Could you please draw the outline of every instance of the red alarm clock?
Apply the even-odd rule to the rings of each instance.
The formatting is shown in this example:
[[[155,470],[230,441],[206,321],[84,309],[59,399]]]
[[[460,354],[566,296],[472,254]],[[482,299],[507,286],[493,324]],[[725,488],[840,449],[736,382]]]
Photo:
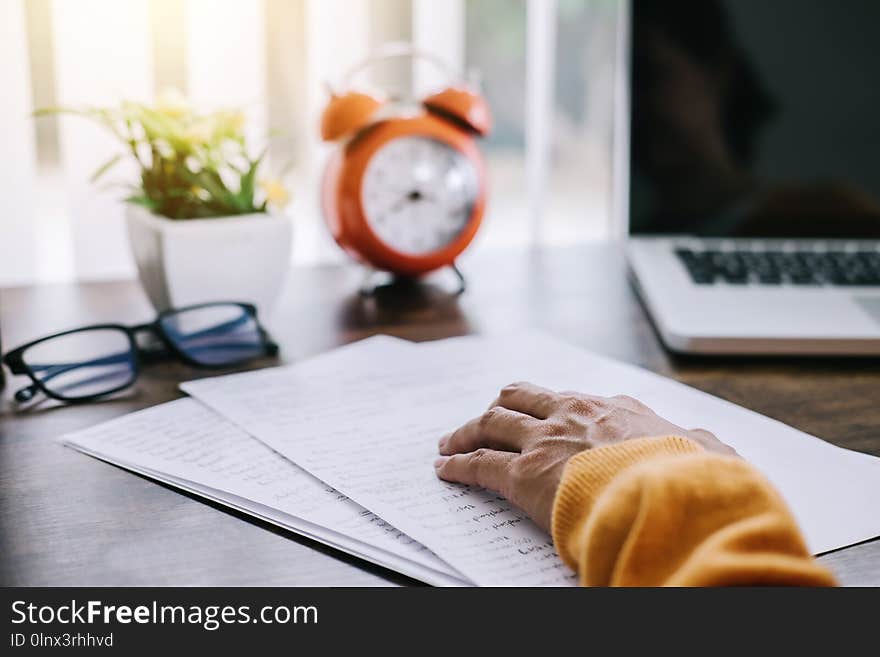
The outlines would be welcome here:
[[[322,140],[338,144],[326,165],[322,186],[322,207],[325,220],[336,242],[357,260],[377,269],[412,278],[454,263],[457,256],[470,244],[480,225],[486,200],[486,178],[484,162],[475,141],[491,129],[491,118],[487,103],[474,89],[459,81],[414,103],[392,102],[377,96],[348,89],[354,76],[379,60],[395,57],[425,58],[449,72],[450,68],[441,60],[404,44],[388,44],[346,74],[342,91],[333,92],[321,118]]]

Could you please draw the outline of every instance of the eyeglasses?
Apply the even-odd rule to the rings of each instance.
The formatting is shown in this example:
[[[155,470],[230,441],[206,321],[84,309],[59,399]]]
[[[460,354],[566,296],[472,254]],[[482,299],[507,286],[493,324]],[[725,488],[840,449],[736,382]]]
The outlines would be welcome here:
[[[256,308],[252,304],[223,302],[200,304],[163,312],[151,323],[129,327],[117,324],[101,324],[66,331],[26,344],[7,353],[2,359],[14,374],[27,375],[33,383],[17,391],[14,398],[20,403],[28,402],[40,391],[51,398],[65,402],[87,402],[119,391],[132,385],[138,377],[140,364],[174,358],[196,367],[213,368],[227,367],[260,357],[277,355],[278,347],[257,320]]]

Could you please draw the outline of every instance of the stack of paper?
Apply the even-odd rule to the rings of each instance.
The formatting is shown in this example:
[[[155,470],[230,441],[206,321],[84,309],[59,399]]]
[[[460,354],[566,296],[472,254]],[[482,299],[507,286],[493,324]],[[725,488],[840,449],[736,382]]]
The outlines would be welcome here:
[[[189,382],[181,386],[191,397],[139,412],[63,438],[68,444],[94,456],[223,503],[429,583],[440,585],[569,585],[576,579],[555,554],[550,537],[510,503],[493,492],[441,482],[433,472],[437,441],[442,434],[481,413],[503,385],[525,379],[552,389],[571,389],[602,395],[627,394],[639,398],[668,420],[685,427],[707,427],[765,473],[783,494],[796,516],[813,551],[819,553],[880,535],[880,459],[841,449],[782,424],[654,374],[589,353],[538,333],[503,337],[463,337],[416,345],[380,335],[295,365]]]

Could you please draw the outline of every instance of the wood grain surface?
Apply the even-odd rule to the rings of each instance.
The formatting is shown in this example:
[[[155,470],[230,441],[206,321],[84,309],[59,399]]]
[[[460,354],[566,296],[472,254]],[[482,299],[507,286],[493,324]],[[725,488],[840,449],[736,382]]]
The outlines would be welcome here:
[[[444,280],[416,289],[381,289],[370,299],[356,294],[363,275],[355,265],[293,269],[277,311],[266,322],[283,349],[279,360],[256,363],[255,367],[296,360],[379,332],[419,341],[487,331],[539,328],[594,351],[637,364],[779,420],[841,446],[880,456],[880,362],[869,359],[725,358],[676,357],[664,350],[628,283],[625,266],[615,246],[602,244],[596,246],[477,254],[462,265],[469,282],[468,292],[458,298],[444,294]],[[7,380],[0,413],[0,585],[276,585],[365,586],[413,583],[401,576],[62,447],[54,440],[61,434],[178,397],[177,383],[208,374],[174,363],[148,366],[132,393],[101,403],[70,407],[47,403],[18,411],[10,399],[20,380]],[[138,323],[155,315],[135,280],[12,288],[0,290],[0,328],[4,349],[65,328],[104,321]],[[880,540],[821,556],[846,585],[880,585]]]

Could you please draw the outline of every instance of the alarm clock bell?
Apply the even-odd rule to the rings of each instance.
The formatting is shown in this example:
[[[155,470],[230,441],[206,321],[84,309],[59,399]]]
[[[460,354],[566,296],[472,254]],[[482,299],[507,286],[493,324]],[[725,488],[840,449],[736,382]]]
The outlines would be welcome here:
[[[481,223],[486,199],[486,167],[475,140],[490,133],[492,121],[488,105],[475,89],[455,80],[447,63],[408,44],[386,44],[347,73],[338,91],[333,91],[321,119],[321,138],[337,145],[327,162],[322,183],[322,210],[327,225],[336,242],[355,259],[371,269],[361,292],[369,293],[376,288],[371,282],[375,272],[384,272],[396,278],[416,280],[440,268],[449,267],[457,277],[458,293],[464,290],[465,280],[454,261],[469,246]],[[424,58],[446,71],[451,80],[449,86],[420,100],[416,109],[350,88],[354,76],[379,61],[395,57]]]

